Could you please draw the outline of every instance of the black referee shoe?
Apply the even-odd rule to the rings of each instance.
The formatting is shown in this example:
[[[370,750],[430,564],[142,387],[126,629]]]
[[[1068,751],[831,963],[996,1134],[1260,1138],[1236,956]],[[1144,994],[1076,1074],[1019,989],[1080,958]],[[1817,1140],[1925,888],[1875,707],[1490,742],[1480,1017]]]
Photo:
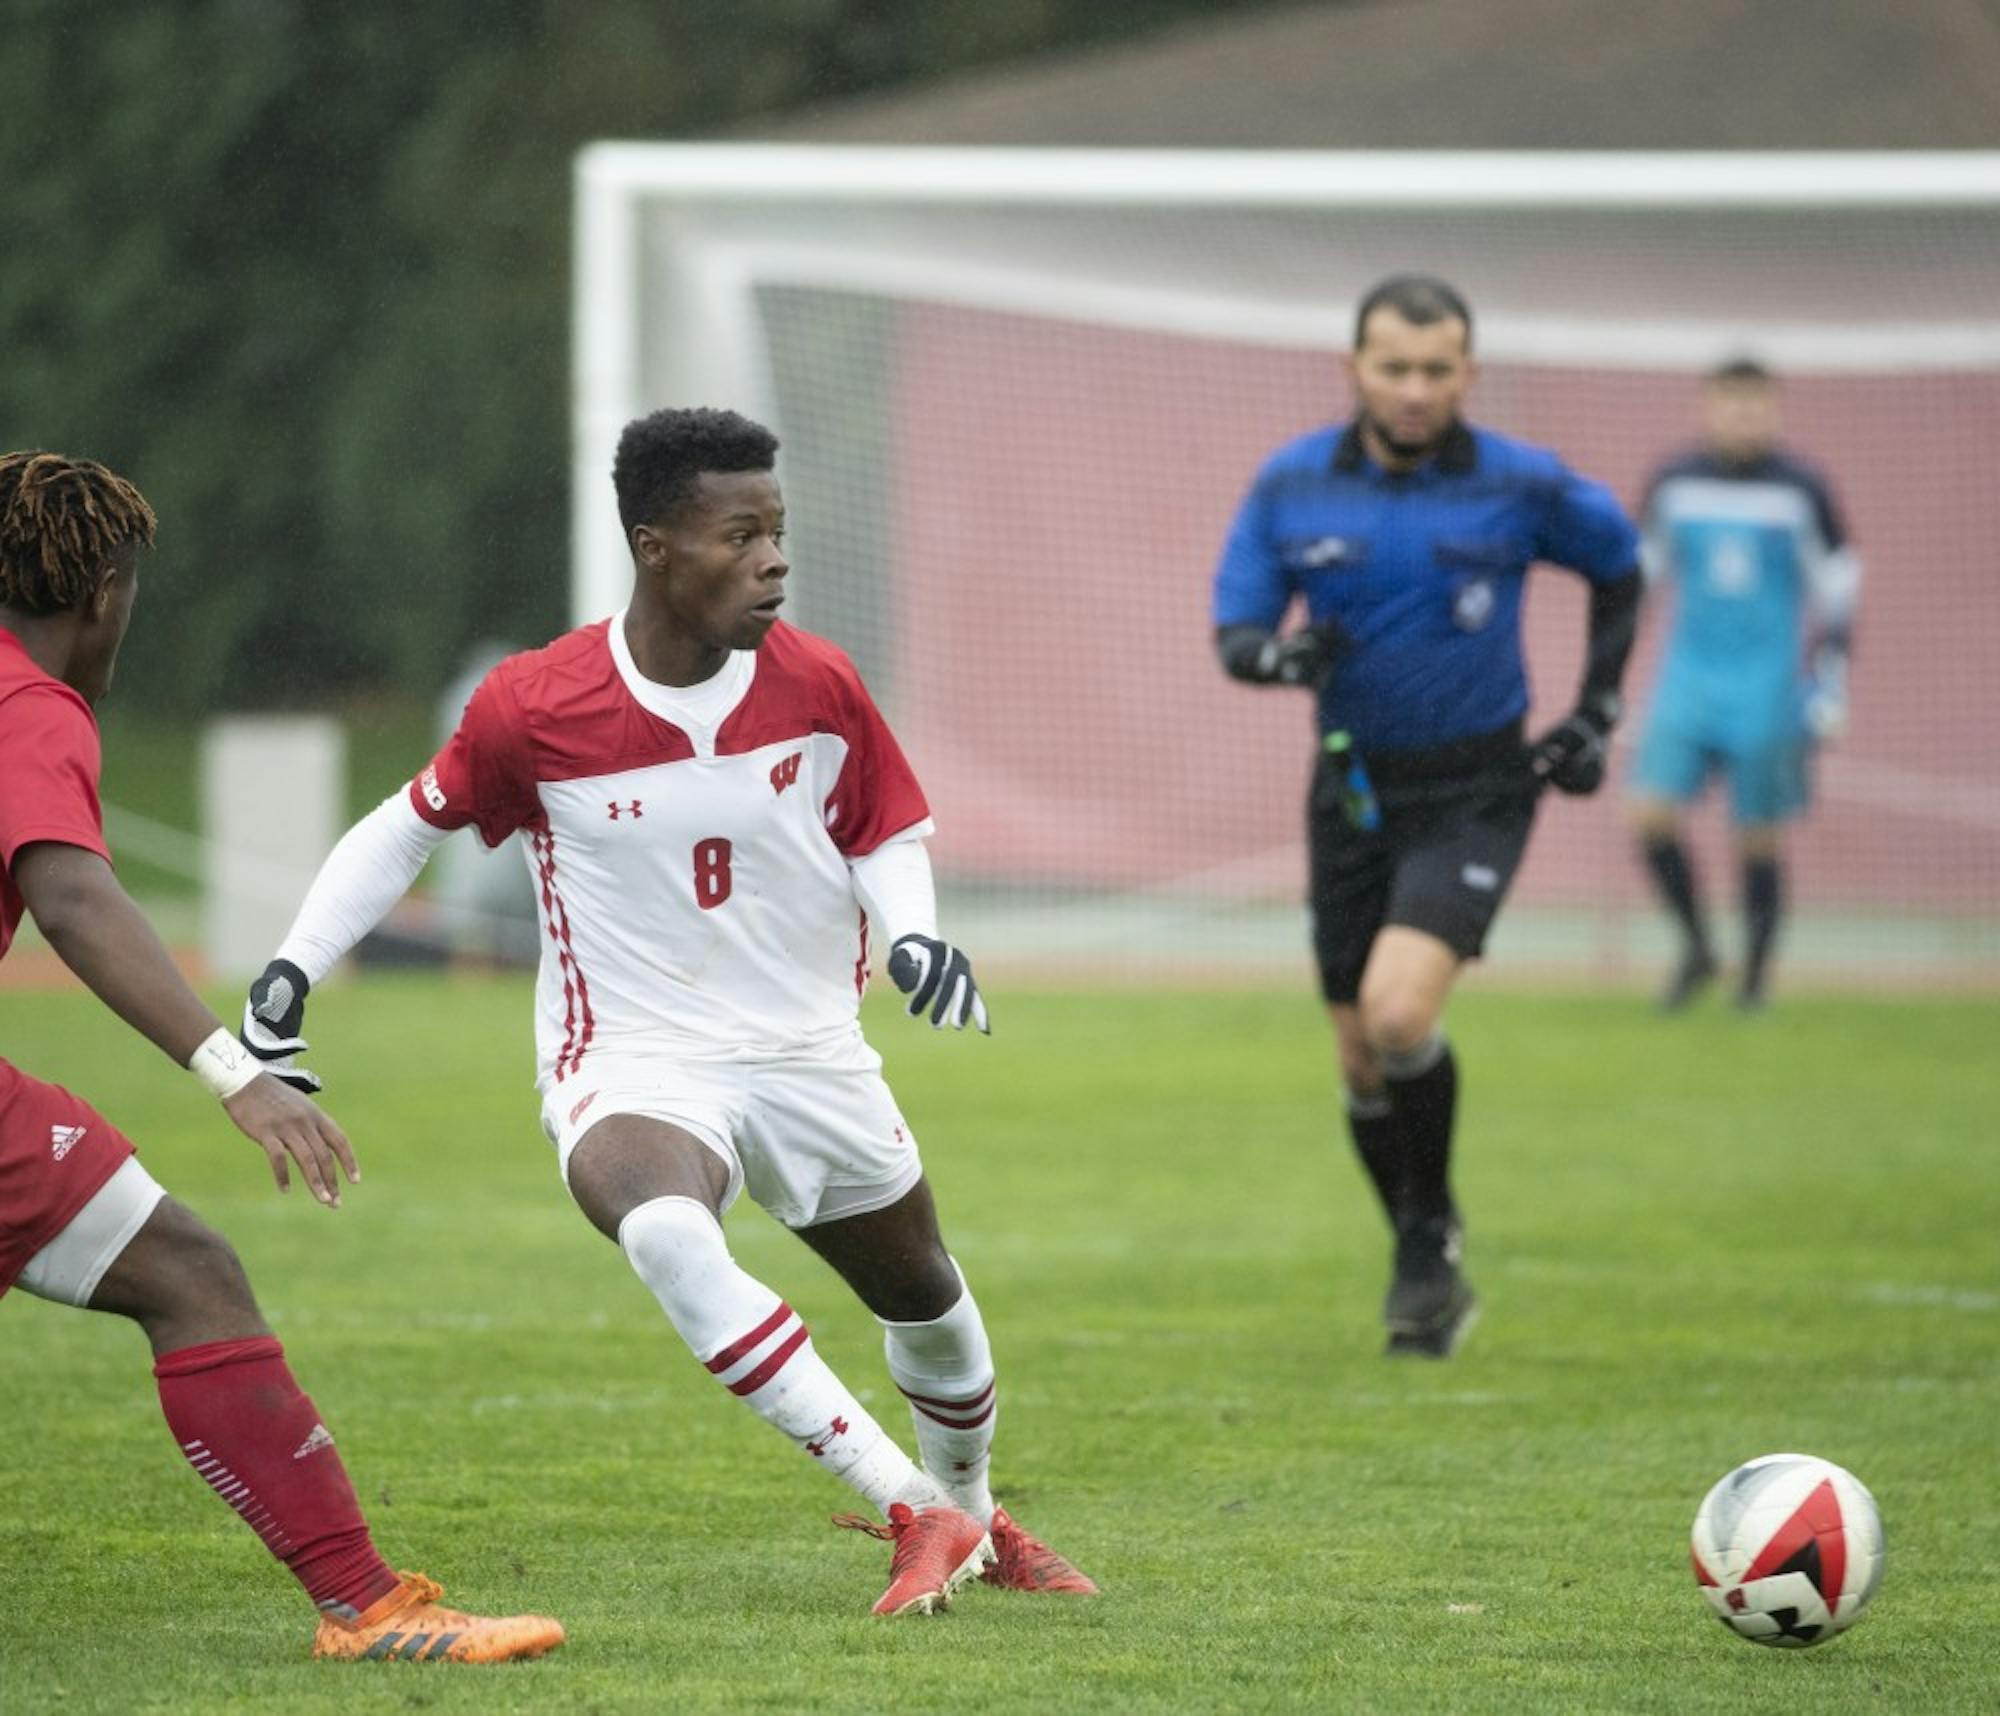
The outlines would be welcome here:
[[[1458,1268],[1463,1231],[1455,1218],[1434,1218],[1409,1224],[1398,1232],[1394,1275],[1383,1305],[1383,1320],[1389,1334],[1386,1355],[1444,1358],[1452,1353],[1477,1318],[1477,1299]]]

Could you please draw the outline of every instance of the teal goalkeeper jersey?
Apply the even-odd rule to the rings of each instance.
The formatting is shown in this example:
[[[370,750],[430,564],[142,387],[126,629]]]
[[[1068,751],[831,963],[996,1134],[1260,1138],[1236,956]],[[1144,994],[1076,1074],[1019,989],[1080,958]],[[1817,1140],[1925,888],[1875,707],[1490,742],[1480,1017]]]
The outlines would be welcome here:
[[[1655,694],[1654,713],[1663,722],[1731,745],[1781,737],[1800,722],[1802,669],[1809,612],[1817,590],[1842,580],[1841,562],[1851,559],[1843,525],[1828,489],[1815,471],[1780,453],[1746,465],[1728,465],[1703,452],[1670,461],[1654,478],[1643,514],[1643,562],[1656,588],[1670,585],[1674,616]]]

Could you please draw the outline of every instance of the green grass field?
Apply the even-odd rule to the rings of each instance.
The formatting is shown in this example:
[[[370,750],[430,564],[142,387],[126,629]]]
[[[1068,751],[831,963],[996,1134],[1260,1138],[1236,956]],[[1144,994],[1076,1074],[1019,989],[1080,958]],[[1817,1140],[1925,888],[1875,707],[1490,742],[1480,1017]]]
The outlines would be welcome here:
[[[1376,1322],[1386,1243],[1340,1131],[1324,1027],[1303,993],[997,994],[991,1041],[935,1036],[882,1007],[870,1025],[925,1150],[954,1249],[977,1287],[1002,1366],[998,1491],[1023,1520],[1098,1576],[1107,1594],[1086,1604],[972,1591],[941,1621],[873,1621],[887,1551],[824,1523],[847,1499],[698,1369],[620,1258],[568,1205],[533,1115],[527,992],[520,982],[370,979],[316,997],[311,1021],[332,1106],[362,1151],[366,1180],[337,1214],[271,1192],[260,1160],[191,1084],[82,996],[0,995],[5,1055],[82,1090],[137,1138],[156,1174],[235,1239],[301,1378],[329,1417],[390,1559],[431,1571],[464,1605],[540,1607],[565,1619],[571,1644],[547,1661],[497,1670],[308,1662],[309,1616],[294,1586],[172,1453],[133,1328],[11,1295],[0,1307],[0,1710],[25,1711],[1485,1711],[1991,1711],[2000,1689],[2000,1062],[1994,1001],[1796,1001],[1763,1018],[1652,1019],[1636,999],[1468,994],[1453,1015],[1467,1092],[1459,1181],[1486,1318],[1453,1362],[1384,1361]],[[1882,1503],[1890,1567],[1872,1612],[1853,1633],[1805,1654],[1755,1649],[1709,1620],[1686,1570],[1686,1528],[1707,1485],[1742,1458],[1799,1448],[1851,1466]],[[822,1265],[746,1203],[731,1222],[740,1259],[805,1312],[822,1352],[903,1433],[871,1323]]]

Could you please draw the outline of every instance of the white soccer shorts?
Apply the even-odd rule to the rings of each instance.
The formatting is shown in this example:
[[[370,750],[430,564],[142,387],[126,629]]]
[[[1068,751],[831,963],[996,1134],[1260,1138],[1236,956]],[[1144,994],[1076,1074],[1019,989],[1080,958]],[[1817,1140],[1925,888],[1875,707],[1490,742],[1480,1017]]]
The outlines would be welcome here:
[[[103,1276],[143,1226],[165,1192],[134,1156],[128,1156],[67,1225],[28,1261],[15,1285],[41,1298],[86,1308]]]
[[[724,1210],[746,1189],[753,1201],[788,1228],[807,1227],[887,1207],[911,1191],[923,1173],[915,1138],[880,1072],[880,1057],[858,1035],[830,1051],[781,1059],[721,1060],[696,1057],[592,1057],[544,1096],[541,1119],[567,1181],[571,1154],[593,1125],[615,1114],[653,1118],[685,1129],[715,1153],[730,1170]]]

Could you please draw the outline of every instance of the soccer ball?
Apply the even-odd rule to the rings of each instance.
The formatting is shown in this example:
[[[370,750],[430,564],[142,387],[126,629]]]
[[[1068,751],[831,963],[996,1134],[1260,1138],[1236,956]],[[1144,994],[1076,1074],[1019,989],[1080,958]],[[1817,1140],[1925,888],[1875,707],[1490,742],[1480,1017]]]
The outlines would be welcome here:
[[[1819,1643],[1852,1625],[1872,1598],[1884,1567],[1884,1539],[1878,1511],[1870,1492],[1846,1470],[1820,1458],[1782,1452],[1752,1460],[1729,1473],[1708,1492],[1694,1520],[1691,1547],[1693,1570],[1702,1593],[1719,1620],[1741,1637],[1769,1646],[1799,1648]]]

